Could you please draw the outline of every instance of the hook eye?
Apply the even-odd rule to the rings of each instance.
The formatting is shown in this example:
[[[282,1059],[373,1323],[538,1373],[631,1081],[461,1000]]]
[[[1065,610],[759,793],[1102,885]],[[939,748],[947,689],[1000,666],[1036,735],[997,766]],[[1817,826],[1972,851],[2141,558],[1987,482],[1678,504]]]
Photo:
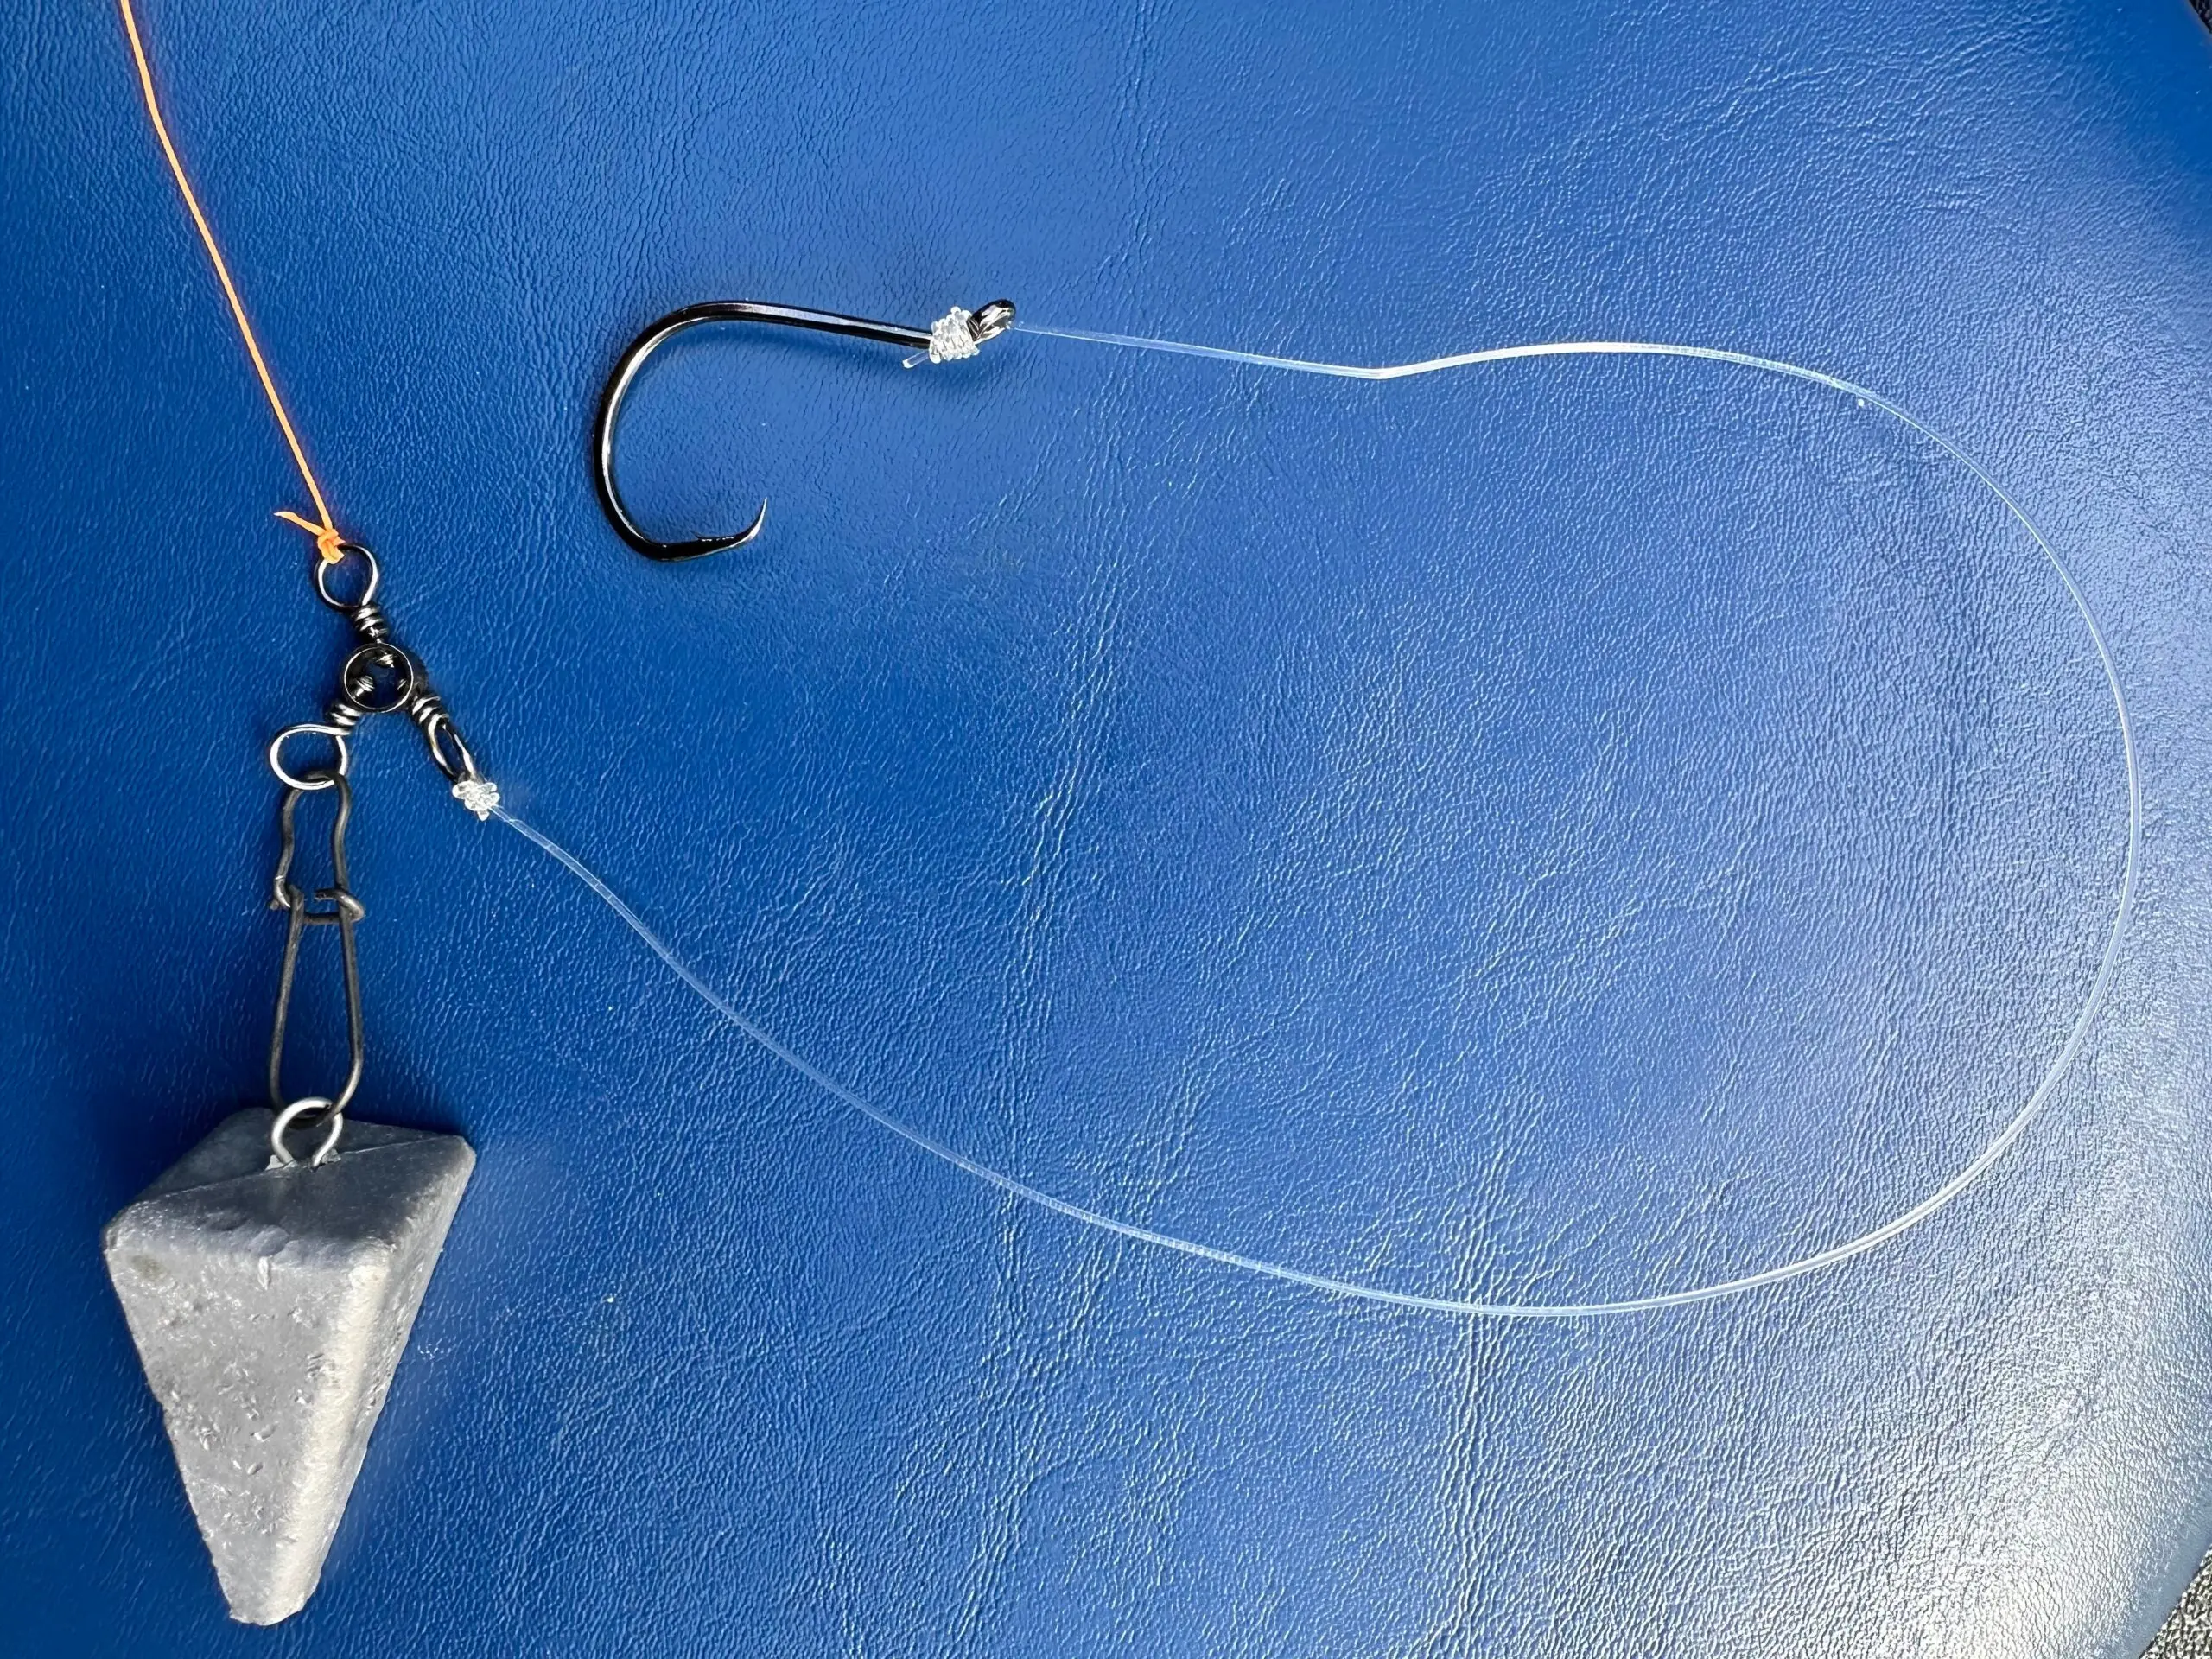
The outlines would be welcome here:
[[[969,329],[977,345],[994,338],[1012,327],[1015,321],[1016,308],[1011,301],[998,299],[988,302],[976,311],[969,319]]]
[[[674,541],[656,539],[639,528],[623,503],[615,480],[614,434],[623,400],[644,363],[666,341],[688,328],[711,323],[749,322],[827,333],[927,353],[931,344],[931,331],[853,316],[756,301],[709,301],[671,312],[645,327],[625,349],[604,385],[595,419],[592,451],[593,475],[596,493],[608,521],[625,543],[644,556],[659,562],[681,562],[747,544],[763,530],[768,505],[765,499],[750,524],[737,533]],[[1008,301],[989,302],[970,318],[969,327],[977,344],[1003,332],[1013,325],[1015,307]]]

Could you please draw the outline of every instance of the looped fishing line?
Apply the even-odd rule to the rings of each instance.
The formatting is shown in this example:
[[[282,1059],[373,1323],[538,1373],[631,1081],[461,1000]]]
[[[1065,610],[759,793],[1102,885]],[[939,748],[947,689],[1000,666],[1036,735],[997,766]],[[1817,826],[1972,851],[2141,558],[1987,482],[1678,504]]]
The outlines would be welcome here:
[[[1310,1289],[1422,1313],[1522,1319],[1573,1319],[1639,1313],[1718,1300],[1791,1280],[1864,1254],[1917,1226],[1964,1192],[1996,1163],[2044,1109],[2084,1046],[2113,975],[2135,892],[2141,838],[2141,792],[2132,725],[2113,658],[2086,598],[2048,538],[1988,472],[1947,438],[1877,393],[1831,375],[1779,360],[1715,348],[1638,341],[1563,341],[1494,348],[1395,365],[1363,366],[1274,356],[1176,341],[1016,322],[1013,327],[1031,335],[1122,348],[1193,356],[1260,368],[1371,381],[1395,380],[1457,368],[1529,359],[1578,355],[1643,355],[1707,359],[1791,378],[1838,391],[1890,415],[1938,447],[1994,496],[2047,559],[2087,627],[2113,700],[2126,764],[2128,809],[2126,850],[2117,909],[2088,994],[2056,1059],[2022,1107],[1974,1160],[1911,1209],[1871,1231],[1812,1255],[1751,1274],[1699,1287],[1612,1301],[1553,1305],[1497,1302],[1421,1294],[1334,1278],[1150,1229],[1053,1195],[969,1156],[874,1103],[807,1061],[712,989],[594,871],[547,836],[489,799],[469,809],[494,816],[550,857],[607,906],[696,996],[763,1051],[838,1102],[930,1155],[1014,1198],[1111,1235]],[[275,383],[226,261],[168,131],[130,0],[118,0],[147,109],[174,179],[209,257],[265,397],[316,510],[317,522],[285,510],[276,516],[310,533],[326,563],[343,559],[342,538]],[[974,355],[973,340],[932,333],[931,360]]]
[[[1575,355],[1643,355],[1716,361],[1790,378],[1838,391],[1886,413],[1938,447],[1991,493],[2033,542],[2058,578],[2088,632],[2113,703],[2125,764],[2128,814],[2126,853],[2116,909],[2090,989],[2056,1058],[2022,1106],[1968,1165],[1910,1209],[1872,1230],[1827,1249],[1759,1272],[1688,1288],[1614,1300],[1570,1304],[1496,1302],[1403,1292],[1319,1274],[1154,1230],[1062,1198],[972,1158],[873,1103],[810,1063],[714,991],[597,874],[543,833],[503,809],[494,815],[548,855],[603,901],[700,1001],[765,1052],[845,1106],[933,1157],[1013,1197],[1109,1234],[1305,1287],[1417,1312],[1515,1319],[1575,1319],[1643,1313],[1726,1298],[1792,1280],[1865,1254],[1920,1225],[1959,1197],[1995,1165],[2045,1108],[2083,1048],[2115,970],[2134,895],[2141,840],[2141,791],[2132,724],[2113,659],[2085,595],[2047,537],[1995,478],[1951,441],[1876,392],[1830,374],[1776,359],[1716,348],[1642,341],[1559,341],[1495,348],[1395,365],[1370,367],[1278,357],[1154,339],[1014,323],[1016,331],[1065,340],[1200,357],[1267,369],[1374,381],[1392,380],[1478,365]]]

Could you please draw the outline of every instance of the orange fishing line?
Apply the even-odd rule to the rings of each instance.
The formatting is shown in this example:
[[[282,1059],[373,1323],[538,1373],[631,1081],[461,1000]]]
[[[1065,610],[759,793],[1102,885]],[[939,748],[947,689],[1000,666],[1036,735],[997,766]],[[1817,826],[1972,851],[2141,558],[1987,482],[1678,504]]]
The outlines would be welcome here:
[[[149,61],[130,0],[118,0],[136,66],[147,111],[179,191],[208,255],[269,405],[315,506],[318,523],[289,511],[279,511],[275,516],[310,533],[324,562],[334,564],[342,560],[341,537],[272,375],[213,228],[197,197],[162,113]]]

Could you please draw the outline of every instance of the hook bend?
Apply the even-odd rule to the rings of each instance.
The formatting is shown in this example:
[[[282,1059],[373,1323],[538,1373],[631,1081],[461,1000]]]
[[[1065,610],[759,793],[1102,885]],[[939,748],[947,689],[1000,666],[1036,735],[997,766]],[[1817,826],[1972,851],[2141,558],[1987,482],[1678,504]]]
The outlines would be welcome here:
[[[665,342],[687,328],[709,323],[750,322],[799,328],[876,341],[930,354],[933,361],[950,356],[972,355],[977,345],[1012,327],[1015,308],[1009,301],[993,301],[973,314],[956,309],[932,328],[918,328],[848,315],[763,302],[741,300],[702,302],[669,313],[647,326],[626,347],[603,386],[595,419],[592,452],[594,480],[600,504],[614,531],[629,547],[647,558],[664,562],[685,561],[748,543],[762,531],[767,507],[766,499],[750,524],[738,533],[666,542],[649,536],[633,521],[620,496],[614,472],[614,434],[623,400],[644,363]]]

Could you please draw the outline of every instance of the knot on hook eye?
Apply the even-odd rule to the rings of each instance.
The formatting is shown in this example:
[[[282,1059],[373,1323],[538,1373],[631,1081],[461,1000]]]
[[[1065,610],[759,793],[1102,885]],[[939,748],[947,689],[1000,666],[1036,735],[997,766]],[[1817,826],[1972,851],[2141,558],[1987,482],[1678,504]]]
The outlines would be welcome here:
[[[638,526],[621,499],[615,480],[614,432],[624,398],[645,360],[667,340],[687,328],[709,323],[752,322],[842,335],[904,347],[911,353],[906,367],[922,361],[942,362],[975,356],[981,343],[1008,330],[1015,320],[1013,302],[1001,298],[971,313],[956,306],[931,328],[921,329],[842,315],[753,301],[712,301],[688,306],[656,320],[633,339],[616,363],[602,390],[594,425],[592,460],[594,486],[603,512],[624,543],[644,556],[664,563],[687,560],[747,544],[764,528],[767,505],[765,499],[751,524],[737,533],[668,542],[649,536]]]
[[[956,305],[931,327],[927,351],[907,358],[903,365],[911,369],[925,359],[933,365],[976,357],[982,343],[1011,327],[1015,312],[1011,301],[997,300],[972,313]]]

